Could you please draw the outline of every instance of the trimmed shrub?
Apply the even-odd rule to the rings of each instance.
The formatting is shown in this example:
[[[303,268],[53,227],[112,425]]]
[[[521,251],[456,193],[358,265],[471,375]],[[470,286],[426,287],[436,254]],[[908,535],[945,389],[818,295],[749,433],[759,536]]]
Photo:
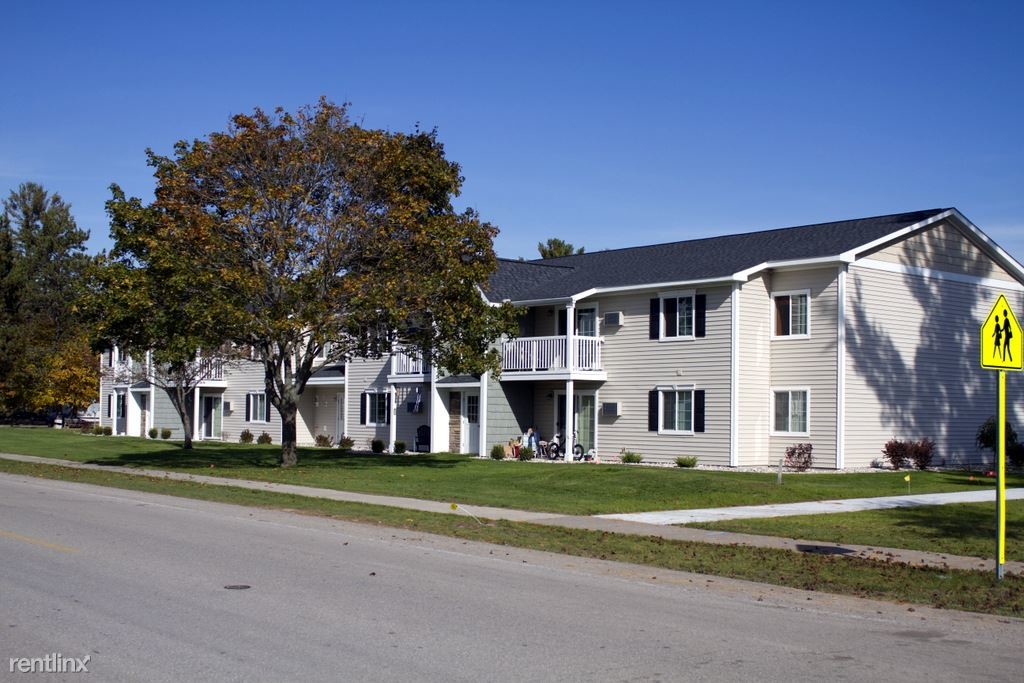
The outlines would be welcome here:
[[[112,426],[107,425],[102,427],[102,434],[105,436],[110,436],[114,433],[113,432]]]
[[[153,427],[148,430],[148,435],[150,439],[155,439],[157,438],[159,433],[157,428]]]
[[[813,445],[810,443],[798,443],[786,448],[785,455],[785,462],[786,466],[801,472],[805,471],[811,467],[813,460]]]
[[[272,437],[268,433],[264,431],[259,436],[256,440],[257,444],[266,445],[272,443]]]
[[[337,444],[338,448],[341,452],[346,453],[351,451],[354,445],[354,441],[351,437],[344,436],[338,439]]]
[[[620,452],[620,459],[623,464],[638,464],[642,462],[643,458],[641,454],[624,450]]]
[[[1006,451],[1009,462],[1014,467],[1019,468],[1024,466],[1024,444],[1016,443],[1007,447]]]
[[[529,461],[533,459],[535,454],[533,450],[529,447],[521,447],[519,451],[519,460],[524,461]]]
[[[239,442],[243,444],[249,444],[253,443],[255,437],[252,432],[248,429],[244,429],[239,436]]]
[[[908,462],[907,443],[894,438],[887,441],[882,451],[886,459],[894,470],[898,470],[902,467],[906,466]]]
[[[496,460],[503,460],[505,456],[504,446],[500,444],[495,444],[490,451],[490,455],[491,459]]]
[[[376,454],[384,453],[385,449],[385,444],[383,440],[379,439],[373,439],[371,442],[371,451]]]
[[[406,442],[400,440],[396,440],[394,444],[394,453],[399,454],[404,454],[407,450],[407,446]]]
[[[104,435],[104,427],[99,424],[95,424],[92,428],[92,433],[96,435]]]
[[[696,467],[699,458],[692,456],[680,456],[676,458],[675,462],[678,467],[685,468],[692,468]]]
[[[930,465],[934,455],[934,442],[927,438],[923,438],[917,441],[908,441],[906,444],[906,454],[908,459],[918,470],[926,470]]]
[[[995,416],[990,416],[978,429],[976,436],[976,444],[979,449],[986,449],[995,452],[998,438],[997,429],[997,421]],[[1008,420],[1005,424],[1005,434],[1007,447],[1018,442],[1018,436]]]
[[[173,431],[169,428],[161,428],[161,439],[166,440],[170,439]]]
[[[316,447],[328,448],[333,445],[332,437],[330,435],[322,434],[317,434],[314,439]]]

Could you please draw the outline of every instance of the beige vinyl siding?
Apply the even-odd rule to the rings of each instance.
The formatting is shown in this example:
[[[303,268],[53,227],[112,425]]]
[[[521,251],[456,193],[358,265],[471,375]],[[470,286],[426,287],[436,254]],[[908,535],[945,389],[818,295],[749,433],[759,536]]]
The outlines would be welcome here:
[[[241,361],[224,365],[224,376],[227,386],[223,391],[222,401],[230,403],[231,410],[223,410],[222,429],[222,441],[237,441],[242,431],[247,429],[257,438],[264,432],[270,435],[275,445],[281,442],[281,425],[280,416],[276,408],[270,406],[270,422],[246,422],[246,395],[251,392],[265,392],[265,375],[262,363],[251,361]],[[306,443],[301,434],[297,437],[299,443]]]
[[[936,464],[991,463],[991,452],[979,452],[974,443],[977,428],[986,418],[995,413],[997,372],[979,368],[980,327],[1000,292],[1006,295],[1016,312],[1024,311],[1024,297],[1021,293],[950,281],[879,271],[852,264],[847,282],[846,460],[847,467],[865,466],[882,457],[881,449],[888,438],[915,439],[927,437],[936,441]],[[1024,413],[1024,377],[1010,371],[1007,384],[1008,418],[1020,430]]]
[[[372,439],[380,439],[387,443],[389,439],[389,424],[373,425],[359,425],[361,394],[371,388],[384,393],[388,391],[387,375],[390,368],[389,358],[373,360],[355,359],[348,363],[346,374],[346,381],[348,388],[348,395],[347,399],[349,436],[354,440],[354,449],[359,450],[369,450]]]
[[[598,327],[605,340],[602,349],[602,363],[609,379],[599,386],[598,403],[619,402],[622,408],[620,416],[612,418],[600,416],[598,420],[599,457],[612,462],[623,448],[641,453],[648,462],[673,462],[677,456],[697,456],[702,464],[728,465],[730,438],[731,286],[720,286],[711,288],[696,288],[696,294],[707,294],[706,337],[687,340],[658,341],[648,339],[649,302],[659,292],[603,297],[599,300],[599,312],[621,311],[625,319],[621,327]],[[648,393],[659,385],[689,385],[706,392],[705,432],[691,435],[669,435],[648,431]],[[578,304],[581,308],[591,302],[584,301]]]
[[[866,258],[917,267],[964,274],[1013,282],[1017,281],[1009,273],[991,259],[973,242],[968,234],[947,222],[941,222],[897,243],[864,255]]]
[[[771,388],[807,388],[809,392],[808,424],[810,436],[782,435],[769,437],[769,461],[774,462],[785,454],[786,447],[797,443],[810,442],[813,446],[813,463],[815,467],[836,467],[838,268],[831,267],[809,270],[771,272],[768,282],[769,294],[785,291],[809,290],[809,338],[796,338],[774,337],[768,343],[770,350],[770,390],[762,397],[768,413],[770,430],[774,410]],[[770,299],[766,304],[770,312],[774,304]]]
[[[738,294],[739,317],[738,324],[738,445],[740,466],[761,466],[769,464],[769,437],[771,412],[765,398],[769,394],[770,380],[770,340],[771,302],[764,276],[759,276],[740,286]]]
[[[405,442],[406,448],[411,452],[414,448],[416,430],[422,425],[429,425],[430,415],[430,399],[431,393],[429,383],[417,384],[396,384],[396,440]],[[422,402],[422,411],[418,413],[409,413],[407,407],[410,394],[414,393],[419,386]],[[358,414],[355,419],[358,421]]]

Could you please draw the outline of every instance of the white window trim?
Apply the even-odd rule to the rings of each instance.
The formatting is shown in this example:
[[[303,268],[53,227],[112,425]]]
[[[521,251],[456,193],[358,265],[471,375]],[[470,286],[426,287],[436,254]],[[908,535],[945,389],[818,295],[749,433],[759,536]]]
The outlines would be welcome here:
[[[659,302],[659,342],[668,342],[691,341],[696,339],[695,335],[696,329],[696,289],[691,290],[673,291],[658,294]],[[673,298],[677,299],[683,297],[690,297],[692,302],[691,314],[692,318],[691,323],[691,334],[684,336],[666,337],[664,306],[664,299]]]
[[[801,290],[791,290],[771,292],[770,299],[770,338],[773,340],[801,340],[810,338],[812,329],[811,322],[811,306],[812,302],[810,289],[803,289]],[[807,333],[801,334],[776,335],[776,309],[775,298],[782,296],[798,296],[803,295],[807,297]],[[792,313],[792,304],[790,310]]]
[[[810,437],[811,429],[811,389],[807,386],[772,386],[769,391],[769,435],[773,437]],[[785,431],[781,432],[775,430],[775,394],[778,392],[806,392],[806,419],[807,427],[806,431],[800,432]],[[790,411],[790,423],[792,420],[792,411]]]
[[[657,385],[655,389],[658,395],[658,403],[657,407],[658,421],[658,434],[691,436],[695,434],[694,428],[695,416],[695,398],[696,386],[693,384],[680,384],[678,385]],[[664,404],[663,397],[665,392],[678,392],[681,391],[688,391],[691,393],[690,412],[690,420],[691,430],[686,430],[668,429],[664,427]]]
[[[574,330],[574,336],[584,336],[579,334],[578,315],[581,310],[593,309],[595,316],[595,337],[601,338],[601,328],[602,322],[599,302],[593,301],[585,303],[577,302],[575,309],[575,314],[576,318]]]
[[[266,395],[266,391],[258,392],[247,392],[249,407],[248,422],[258,424],[268,424],[271,422],[266,419],[267,409],[269,405],[269,400]],[[255,410],[256,403],[255,396],[262,396],[264,399],[264,410],[259,413],[259,418],[257,419],[253,416],[257,414]]]
[[[362,400],[366,401],[365,408],[365,413],[366,421],[364,426],[374,426],[376,427],[388,425],[387,416],[388,411],[387,402],[388,390],[375,387],[369,387],[362,392]],[[385,396],[384,406],[379,417],[383,417],[383,421],[379,422],[372,421],[371,416],[371,406],[370,397],[374,397],[381,396]]]

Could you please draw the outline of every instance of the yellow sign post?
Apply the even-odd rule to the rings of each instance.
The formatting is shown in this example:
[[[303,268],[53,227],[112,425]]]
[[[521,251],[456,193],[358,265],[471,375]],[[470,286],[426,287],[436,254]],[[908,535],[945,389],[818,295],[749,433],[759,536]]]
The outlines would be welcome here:
[[[1005,449],[1006,444],[1005,371],[1021,371],[1024,367],[1024,338],[1019,324],[1005,297],[1000,294],[981,328],[981,366],[986,369],[998,370],[997,444],[995,449],[997,478],[997,494],[996,573],[998,580],[1004,577],[1005,554]]]

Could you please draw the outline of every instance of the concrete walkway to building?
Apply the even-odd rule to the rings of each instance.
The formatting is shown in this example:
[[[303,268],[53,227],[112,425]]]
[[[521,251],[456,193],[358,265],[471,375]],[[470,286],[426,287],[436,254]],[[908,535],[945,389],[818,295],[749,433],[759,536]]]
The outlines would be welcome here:
[[[462,504],[453,507],[453,503],[301,486],[159,470],[93,464],[34,456],[0,453],[0,458],[17,461],[185,481],[255,490],[448,514],[468,514],[483,519],[521,522],[622,534],[659,537],[669,540],[783,549],[799,552],[866,558],[881,561],[953,569],[994,571],[994,560],[988,559],[883,547],[833,543],[707,530],[672,525],[681,523],[722,519],[830,513],[964,502],[993,501],[993,491],[988,491],[813,502],[784,505],[720,508],[713,510],[723,516],[674,522],[680,513],[712,512],[708,510],[674,511],[617,515],[577,516]],[[1004,566],[1008,573],[1024,574],[1024,562],[1007,562]],[[1024,489],[1008,489],[1007,499],[1024,499]],[[724,515],[733,510],[762,510],[761,514]],[[845,505],[866,500],[860,508]],[[801,512],[785,512],[805,505]],[[653,521],[638,519],[651,514]],[[975,498],[957,498],[963,495],[981,497]],[[894,505],[896,498],[903,502]],[[777,509],[773,515],[769,508]]]
[[[728,520],[826,514],[950,504],[957,503],[994,502],[994,490],[988,490],[846,499],[752,506],[662,511],[635,513],[598,515],[599,517],[659,525],[670,525],[724,521]],[[1024,499],[1024,488],[1006,490],[1006,500]]]

